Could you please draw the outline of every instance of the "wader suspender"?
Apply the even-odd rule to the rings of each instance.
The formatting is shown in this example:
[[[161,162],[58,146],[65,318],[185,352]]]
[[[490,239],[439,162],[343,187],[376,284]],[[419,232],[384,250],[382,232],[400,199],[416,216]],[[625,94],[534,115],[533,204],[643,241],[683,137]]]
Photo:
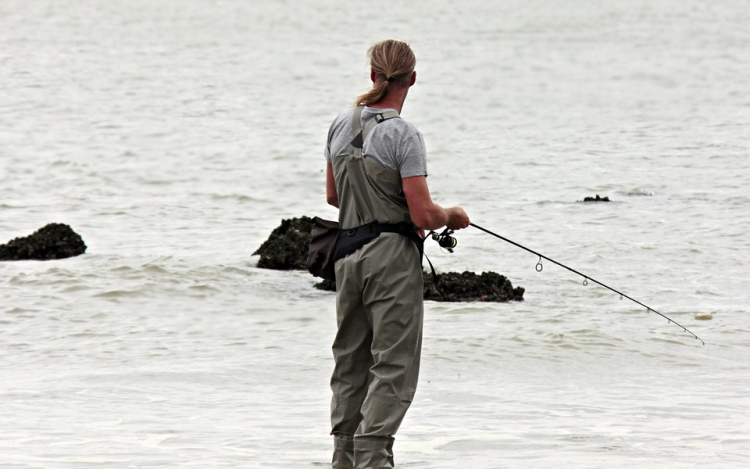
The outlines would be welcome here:
[[[366,137],[373,128],[378,124],[386,120],[399,117],[399,114],[395,111],[390,111],[379,114],[376,115],[375,119],[370,122],[363,131],[361,124],[361,116],[364,106],[356,106],[352,120],[352,139],[351,144],[355,149],[355,150],[361,157],[362,148]]]
[[[334,262],[355,251],[384,232],[396,233],[401,234],[412,240],[418,249],[421,265],[421,258],[425,257],[430,265],[435,283],[437,284],[437,277],[431,262],[424,254],[424,240],[419,237],[417,233],[413,231],[410,225],[406,223],[390,224],[383,224],[376,221],[350,230],[342,230],[338,238],[336,249],[333,256]],[[377,115],[363,130],[361,123],[361,117],[364,106],[357,106],[352,117],[352,139],[351,144],[357,156],[362,157],[362,150],[365,139],[372,129],[378,124],[386,120],[400,117],[396,111],[388,111]]]

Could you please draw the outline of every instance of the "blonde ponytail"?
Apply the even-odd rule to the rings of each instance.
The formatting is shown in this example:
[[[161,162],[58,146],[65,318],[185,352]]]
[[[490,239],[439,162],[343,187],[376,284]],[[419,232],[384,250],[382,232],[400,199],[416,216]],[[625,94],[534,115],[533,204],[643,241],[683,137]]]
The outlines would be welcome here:
[[[416,57],[408,44],[404,42],[395,40],[385,40],[372,45],[368,51],[371,69],[378,76],[382,79],[380,85],[361,95],[355,101],[355,105],[375,105],[385,97],[390,86],[406,87],[416,64]]]

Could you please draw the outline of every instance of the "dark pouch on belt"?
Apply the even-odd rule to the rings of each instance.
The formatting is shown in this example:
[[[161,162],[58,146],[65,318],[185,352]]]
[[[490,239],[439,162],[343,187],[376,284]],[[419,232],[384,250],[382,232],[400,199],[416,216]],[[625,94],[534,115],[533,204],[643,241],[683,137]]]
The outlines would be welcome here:
[[[354,252],[376,238],[380,235],[380,231],[377,220],[370,223],[353,228],[340,231],[333,258],[334,262]]]
[[[314,216],[311,233],[312,237],[309,247],[308,255],[306,263],[309,272],[315,276],[328,280],[335,281],[334,262],[334,252],[336,248],[337,240],[340,231],[338,222],[326,220]]]

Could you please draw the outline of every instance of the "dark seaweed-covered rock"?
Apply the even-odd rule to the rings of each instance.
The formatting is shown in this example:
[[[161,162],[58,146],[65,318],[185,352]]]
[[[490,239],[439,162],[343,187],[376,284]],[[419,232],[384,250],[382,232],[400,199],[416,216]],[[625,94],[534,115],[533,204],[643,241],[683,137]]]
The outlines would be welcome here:
[[[336,286],[335,281],[327,280],[324,279],[314,285],[315,288],[320,290],[336,292]]]
[[[0,246],[0,260],[49,260],[60,259],[77,256],[85,253],[87,247],[81,237],[73,231],[71,227],[65,224],[52,223],[45,226],[28,236],[16,238],[5,244]]]
[[[597,194],[595,197],[586,197],[584,198],[584,202],[610,202],[609,196],[601,197]]]
[[[495,302],[522,301],[525,290],[521,287],[514,288],[508,278],[493,272],[485,272],[480,275],[470,272],[448,273],[438,274],[438,280],[436,285],[431,273],[424,273],[424,299],[436,301],[476,301]],[[303,215],[302,217],[282,220],[281,225],[274,229],[267,240],[252,254],[261,256],[257,267],[280,270],[307,270],[306,263],[312,228],[312,219]],[[324,280],[315,284],[315,288],[330,291],[336,291],[335,282]]]
[[[485,272],[480,275],[470,272],[457,273],[451,272],[437,275],[437,285],[431,273],[423,272],[424,280],[424,300],[448,302],[467,302],[471,301],[492,302],[522,301],[525,289],[521,287],[514,288],[507,278],[494,272]],[[328,291],[336,291],[335,282],[325,280],[315,284],[315,288]]]
[[[507,278],[495,272],[484,272],[480,275],[466,271],[462,273],[449,272],[437,275],[437,283],[435,283],[431,274],[424,273],[424,296],[425,300],[458,302],[459,301],[501,302],[514,301],[522,301],[525,289],[521,287],[514,288]]]
[[[289,219],[283,219],[280,226],[273,230],[269,237],[252,255],[261,255],[257,267],[278,270],[288,270],[299,269],[306,270],[306,262],[311,235],[312,225],[312,219],[305,216]]]

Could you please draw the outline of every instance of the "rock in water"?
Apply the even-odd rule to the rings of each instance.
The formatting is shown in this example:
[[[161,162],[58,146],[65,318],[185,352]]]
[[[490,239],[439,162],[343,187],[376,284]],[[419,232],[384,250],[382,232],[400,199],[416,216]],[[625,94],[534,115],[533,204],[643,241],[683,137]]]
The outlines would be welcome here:
[[[437,285],[431,273],[423,272],[424,280],[424,299],[443,302],[468,302],[472,301],[485,302],[496,302],[523,301],[525,289],[521,287],[514,288],[507,278],[494,272],[484,272],[480,275],[468,271],[461,273],[452,272],[437,274]],[[330,291],[336,291],[335,282],[324,280],[314,285],[318,289]]]
[[[480,275],[470,272],[456,273],[451,272],[438,275],[437,285],[433,279],[432,274],[424,273],[424,300],[457,302],[462,301],[507,302],[512,301],[522,301],[525,290],[521,287],[514,288],[507,278],[494,272],[485,272]],[[280,226],[273,230],[269,237],[253,254],[261,256],[258,262],[258,268],[282,270],[307,270],[306,263],[313,224],[311,218],[302,215],[302,217],[282,220]],[[336,287],[335,282],[324,280],[314,286],[322,290],[335,291]]]
[[[586,197],[584,198],[584,202],[610,202],[609,196],[601,197],[597,194],[595,197]]]
[[[280,226],[273,230],[269,237],[252,255],[261,255],[257,267],[278,270],[292,270],[296,269],[307,270],[306,263],[310,240],[311,242],[312,219],[305,216],[289,219],[283,219]]]
[[[336,285],[335,281],[334,281],[323,279],[323,280],[315,284],[314,285],[315,288],[320,290],[336,292]]]
[[[85,253],[87,247],[81,237],[73,231],[71,227],[65,224],[52,223],[45,226],[28,236],[16,238],[5,244],[0,246],[0,260],[49,260],[60,259],[77,256]]]
[[[437,284],[431,274],[424,273],[424,300],[451,302],[468,301],[493,302],[523,301],[525,289],[521,287],[514,288],[509,280],[504,276],[494,272],[484,272],[480,275],[466,271],[462,273],[450,272],[437,275]]]

